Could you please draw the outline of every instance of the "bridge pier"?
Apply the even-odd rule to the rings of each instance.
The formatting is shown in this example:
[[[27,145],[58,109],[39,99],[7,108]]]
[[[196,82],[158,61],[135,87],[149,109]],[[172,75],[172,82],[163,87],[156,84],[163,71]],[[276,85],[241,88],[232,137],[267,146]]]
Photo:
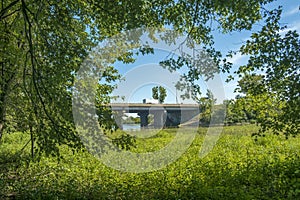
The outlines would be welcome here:
[[[164,128],[165,126],[166,118],[166,114],[164,109],[160,109],[162,110],[158,110],[152,111],[152,112],[154,116],[154,128],[161,129],[159,128]]]
[[[138,114],[140,117],[140,125],[142,129],[145,128],[149,127],[148,126],[148,119],[149,111],[141,111],[143,112],[138,112]]]
[[[166,127],[178,127],[180,125],[181,121],[181,111],[169,111],[171,112],[167,112],[166,125]]]

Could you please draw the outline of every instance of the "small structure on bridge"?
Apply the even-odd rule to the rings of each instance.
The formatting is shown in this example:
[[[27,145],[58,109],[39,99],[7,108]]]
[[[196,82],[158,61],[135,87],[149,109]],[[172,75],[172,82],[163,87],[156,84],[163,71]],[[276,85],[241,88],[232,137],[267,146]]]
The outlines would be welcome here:
[[[159,101],[156,99],[143,99],[143,103],[146,104],[159,104]]]

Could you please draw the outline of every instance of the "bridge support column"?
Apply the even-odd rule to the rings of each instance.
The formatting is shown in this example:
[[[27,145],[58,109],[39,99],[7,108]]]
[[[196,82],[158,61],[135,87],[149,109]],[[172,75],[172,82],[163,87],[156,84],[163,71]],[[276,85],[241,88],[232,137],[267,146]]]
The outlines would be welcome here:
[[[153,112],[154,118],[154,128],[164,128],[165,126],[166,118],[166,114],[163,108],[162,110],[158,110]]]
[[[142,129],[145,128],[149,127],[148,126],[148,119],[149,111],[142,111],[144,112],[139,112],[138,114],[140,117],[140,125]]]
[[[170,112],[168,112],[167,115],[165,126],[168,127],[178,127],[180,125],[181,121],[181,112],[179,111],[180,112],[174,111]]]

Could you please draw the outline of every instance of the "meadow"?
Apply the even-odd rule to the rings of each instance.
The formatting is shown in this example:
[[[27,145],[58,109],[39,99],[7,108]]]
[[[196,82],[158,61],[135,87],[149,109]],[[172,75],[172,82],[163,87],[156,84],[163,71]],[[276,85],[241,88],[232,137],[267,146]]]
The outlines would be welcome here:
[[[300,137],[286,139],[282,136],[276,136],[271,133],[263,137],[254,138],[250,136],[258,129],[255,125],[246,125],[244,126],[229,126],[224,128],[220,138],[211,152],[205,158],[199,158],[199,151],[204,140],[207,128],[200,128],[191,146],[180,158],[163,169],[145,173],[133,173],[117,171],[104,165],[97,159],[86,151],[74,152],[66,147],[61,147],[63,159],[59,161],[53,157],[43,157],[38,161],[30,161],[30,149],[24,149],[21,153],[20,151],[30,136],[23,133],[17,133],[5,135],[0,146],[0,199],[300,199]],[[136,146],[130,151],[139,152],[155,151],[163,147],[173,139],[177,129],[168,129],[161,131],[149,138],[136,140]]]

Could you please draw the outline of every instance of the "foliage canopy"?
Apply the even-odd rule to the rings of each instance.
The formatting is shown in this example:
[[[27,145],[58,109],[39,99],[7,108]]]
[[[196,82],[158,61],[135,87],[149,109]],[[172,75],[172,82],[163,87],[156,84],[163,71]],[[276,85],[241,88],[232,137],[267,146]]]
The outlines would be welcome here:
[[[193,89],[200,90],[196,83],[202,74],[211,79],[213,73],[221,70],[228,71],[231,66],[214,47],[213,31],[218,30],[224,33],[251,29],[254,23],[264,18],[265,24],[260,32],[254,33],[251,38],[241,49],[241,53],[251,55],[248,65],[241,67],[238,73],[245,74],[257,69],[266,73],[262,83],[267,92],[276,93],[276,97],[283,103],[281,111],[272,122],[270,126],[266,121],[261,121],[265,128],[272,127],[277,130],[295,134],[299,132],[299,34],[294,31],[289,31],[283,36],[279,33],[281,29],[279,25],[280,11],[264,12],[264,5],[274,0],[240,0],[230,1],[212,0],[208,1],[190,0],[155,0],[151,1],[141,0],[64,0],[60,1],[32,0],[2,0],[0,7],[0,65],[1,69],[0,80],[0,139],[5,128],[9,131],[19,130],[30,132],[32,141],[37,144],[36,150],[40,153],[53,154],[57,155],[59,151],[58,145],[66,144],[72,147],[80,147],[81,143],[75,133],[71,109],[71,94],[74,78],[80,66],[92,48],[105,39],[127,30],[146,27],[171,27],[180,33],[186,34],[198,44],[202,45],[207,53],[211,56],[218,67],[211,70],[204,69],[199,71],[195,70],[195,62],[191,62],[183,57],[164,63],[171,70],[178,70],[184,65],[188,66],[188,73],[184,75],[189,81]],[[111,68],[107,68],[102,77],[107,83],[98,87],[99,104],[109,101],[107,94],[114,88],[113,83],[120,78],[118,72]],[[129,52],[123,56],[113,59],[112,63],[117,60],[132,62],[132,54]],[[254,95],[251,91],[247,87],[247,94]],[[144,53],[144,49],[139,49]]]

